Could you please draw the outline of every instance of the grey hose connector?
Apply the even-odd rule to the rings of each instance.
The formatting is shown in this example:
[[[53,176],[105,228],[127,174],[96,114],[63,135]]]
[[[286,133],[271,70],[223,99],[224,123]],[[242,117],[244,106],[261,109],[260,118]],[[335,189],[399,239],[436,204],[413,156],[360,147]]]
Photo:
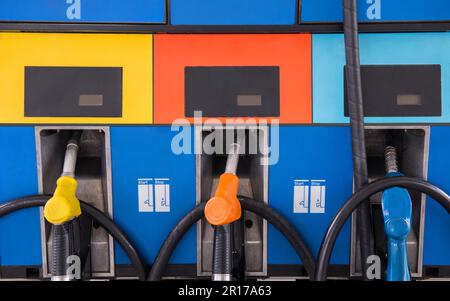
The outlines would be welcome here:
[[[368,183],[368,174],[366,153],[364,123],[364,113],[361,80],[359,45],[358,32],[357,7],[356,0],[343,0],[344,26],[345,49],[346,59],[346,69],[348,104],[351,128],[352,152],[355,191],[359,191],[364,186]],[[366,260],[369,256],[374,254],[374,243],[371,219],[370,204],[368,200],[360,204],[357,210],[357,222],[358,234],[360,245],[361,263],[363,279],[367,280],[366,270],[368,266]]]

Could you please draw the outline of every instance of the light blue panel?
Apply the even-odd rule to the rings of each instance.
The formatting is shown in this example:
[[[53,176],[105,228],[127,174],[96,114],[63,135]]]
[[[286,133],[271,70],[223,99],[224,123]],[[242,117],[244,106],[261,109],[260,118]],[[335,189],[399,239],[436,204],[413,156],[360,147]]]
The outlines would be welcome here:
[[[0,204],[16,198],[37,194],[38,190],[36,152],[35,140],[33,127],[16,127],[0,126]],[[0,218],[0,266],[14,266],[37,265],[41,264],[40,217],[38,208],[33,208],[22,210]]]
[[[424,248],[424,265],[446,266],[450,265],[450,215],[434,200],[427,198],[425,225]],[[446,126],[434,126],[431,128],[430,141],[430,152],[428,178],[430,182],[442,189],[450,195],[450,183],[449,179],[450,167],[450,127]]]
[[[349,127],[304,127],[284,126],[280,128],[279,140],[279,159],[278,163],[269,167],[269,205],[277,210],[291,222],[295,225],[313,252],[313,256],[317,256],[319,248],[327,228],[336,214],[338,210],[352,193],[352,164],[350,134]],[[325,180],[325,213],[294,213],[294,180]],[[288,241],[270,225],[268,236],[268,264],[295,264],[299,263],[298,257]],[[348,221],[336,243],[331,260],[332,264],[348,264],[349,260],[350,232],[350,225]]]
[[[363,22],[404,21],[437,21],[450,20],[450,1],[446,0],[358,0],[358,19]],[[342,22],[343,16],[342,1],[338,0],[302,0],[302,16],[301,20],[304,22]]]
[[[147,263],[153,262],[166,237],[182,217],[195,207],[196,190],[195,169],[195,158],[194,154],[182,155],[176,155],[172,152],[171,145],[172,138],[178,133],[171,131],[171,127],[111,127],[112,172],[113,184],[114,221],[130,238]],[[170,178],[170,212],[139,212],[138,193],[138,178]],[[196,236],[194,226],[180,243],[172,258],[171,263],[191,264],[196,262]],[[129,261],[122,249],[116,243],[116,263],[126,265]]]
[[[368,123],[446,123],[450,121],[450,33],[416,33],[394,34],[360,34],[360,40],[361,64],[365,65],[440,64],[442,71],[442,116],[438,117],[368,117],[364,119]],[[313,35],[313,123],[349,123],[349,118],[344,116],[344,95],[343,68],[345,64],[345,56],[344,39],[342,34],[327,34],[323,35]]]
[[[95,0],[0,0],[0,20],[5,21],[38,21],[61,22],[101,22],[134,23],[165,23],[165,0]]]
[[[291,25],[296,23],[296,9],[297,5],[296,0],[171,0],[171,23],[174,25]]]

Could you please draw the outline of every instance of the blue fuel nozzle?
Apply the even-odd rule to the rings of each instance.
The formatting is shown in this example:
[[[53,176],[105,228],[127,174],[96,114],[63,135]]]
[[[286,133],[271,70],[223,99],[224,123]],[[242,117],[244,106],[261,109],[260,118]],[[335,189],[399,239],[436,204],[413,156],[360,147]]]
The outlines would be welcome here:
[[[399,187],[394,187],[384,191],[381,198],[384,222],[384,227],[388,242],[388,254],[387,281],[411,281],[408,263],[407,246],[407,239],[411,229],[412,205],[410,194],[407,189]],[[386,147],[386,160],[387,172],[386,177],[404,176],[397,169],[397,164],[392,161],[396,159],[395,149],[391,147]]]

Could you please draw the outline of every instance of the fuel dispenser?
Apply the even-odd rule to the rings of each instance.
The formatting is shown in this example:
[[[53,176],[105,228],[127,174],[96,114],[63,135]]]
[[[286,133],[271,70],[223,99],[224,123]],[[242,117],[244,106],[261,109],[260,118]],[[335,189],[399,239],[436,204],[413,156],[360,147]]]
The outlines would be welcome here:
[[[103,9],[104,1],[22,1],[0,0],[0,201],[0,278],[68,280],[111,279],[210,279],[216,281],[264,279],[374,279],[368,272],[371,258],[380,258],[381,279],[400,281],[427,278],[450,279],[449,233],[450,185],[446,175],[450,167],[448,74],[450,16],[447,1],[409,0],[409,9],[402,9],[406,1],[358,1],[268,0],[157,0],[109,1],[109,9]]]
[[[435,141],[442,139],[434,135],[436,123],[445,120],[445,81],[442,76],[445,71],[445,64],[439,53],[427,54],[409,51],[406,41],[423,45],[431,45],[425,41],[435,34],[425,34],[417,36],[413,34],[361,34],[361,71],[360,94],[363,98],[365,129],[365,152],[368,169],[368,182],[383,178],[384,147],[394,142],[405,175],[432,181],[435,169],[430,163]],[[314,58],[322,57],[326,60],[317,60],[313,65],[315,87],[313,92],[314,102],[314,112],[313,121],[321,123],[347,123],[350,110],[351,97],[349,87],[355,85],[348,76],[349,69],[342,54],[339,59],[343,63],[329,69],[335,71],[322,73],[322,67],[329,66],[328,58],[334,61],[338,57],[329,55],[331,48],[322,53],[324,49],[320,45],[325,36],[313,37]],[[427,199],[425,195],[409,190],[412,200],[412,229],[408,238],[409,266],[414,277],[421,277],[429,272],[423,269],[437,253],[426,245],[434,243],[426,238],[426,233],[433,223],[427,217],[428,207],[434,207],[432,199]],[[379,255],[386,252],[386,246],[381,206],[380,195],[375,195],[370,200],[373,218],[365,217],[373,222],[372,252]],[[359,212],[352,219],[350,262],[350,273],[354,276],[365,275],[361,272],[359,232],[362,227],[357,223]],[[320,88],[320,84],[327,77],[331,78],[338,74],[342,81],[338,85],[338,91]],[[340,47],[332,49],[351,49],[348,39],[338,35],[330,35],[328,42],[334,39],[340,39]],[[332,95],[342,95],[342,102],[333,102],[333,110],[322,101]],[[446,269],[444,261],[440,261],[442,273]],[[397,46],[389,47],[394,42]]]
[[[63,170],[61,175],[57,181],[57,187],[52,198],[49,199],[44,208],[44,215],[47,221],[51,223],[52,248],[51,281],[65,281],[70,280],[68,273],[69,267],[67,262],[70,257],[75,255],[80,256],[81,243],[79,234],[80,230],[78,217],[82,214],[79,202],[76,196],[77,182],[75,179],[75,171],[80,138],[82,132],[74,132],[67,145],[63,166]]]
[[[407,238],[411,229],[411,222],[412,208],[411,199],[407,190],[403,188],[392,188],[384,191],[382,195],[382,202],[385,232],[388,238],[388,252],[387,281],[410,281],[410,276],[407,248]],[[402,176],[398,170],[396,149],[391,146],[387,146],[385,152],[387,177]]]
[[[100,206],[96,204],[91,205],[78,200],[77,195],[84,195],[87,187],[95,188],[95,183],[85,179],[81,168],[76,168],[79,154],[79,149],[84,146],[89,132],[78,130],[69,130],[59,135],[66,138],[67,142],[64,154],[61,174],[56,182],[56,188],[53,195],[40,195],[30,196],[11,201],[0,206],[0,217],[19,210],[34,207],[44,207],[42,213],[47,223],[42,218],[42,247],[44,276],[49,275],[52,281],[67,281],[88,279],[105,270],[99,270],[105,262],[105,260],[99,257],[113,253],[101,248],[102,238],[108,242],[110,238],[107,234],[102,236],[97,228],[101,227],[114,237],[125,250],[137,269],[138,275],[141,279],[145,279],[145,268],[137,252],[126,237],[108,216],[94,206]],[[106,269],[110,267],[110,257],[106,257]],[[59,167],[57,157],[52,163]],[[82,193],[78,194],[78,186],[82,187]],[[79,177],[80,183],[75,179],[76,172]],[[101,193],[101,187],[97,187],[97,192]],[[91,168],[96,165],[90,162]],[[78,164],[83,163],[83,157]],[[110,243],[106,245],[107,249]]]
[[[225,170],[224,174],[220,176],[218,185],[214,196],[207,203],[205,207],[205,216],[208,222],[214,226],[213,260],[212,265],[212,281],[231,281],[233,278],[233,253],[237,253],[234,250],[234,227],[233,223],[241,218],[241,210],[239,201],[237,197],[238,182],[239,180],[236,174],[238,165],[240,149],[242,142],[238,142],[230,144],[228,154]]]
[[[151,119],[152,86],[138,87],[137,78],[151,81],[152,60],[144,54],[153,50],[151,36],[134,36],[133,42],[127,46],[121,47],[124,36],[113,35],[65,34],[26,34],[2,33],[2,56],[11,58],[7,63],[1,64],[2,74],[10,74],[2,80],[5,101],[1,119],[3,136],[7,139],[12,135],[12,141],[20,139],[22,145],[27,151],[23,153],[23,158],[10,168],[2,187],[2,201],[28,195],[42,195],[31,199],[42,202],[26,205],[13,205],[15,211],[21,206],[41,207],[56,190],[55,198],[68,197],[74,204],[77,200],[66,195],[75,189],[74,181],[64,177],[58,181],[63,188],[55,186],[65,165],[75,167],[68,163],[77,161],[75,170],[77,181],[76,198],[89,202],[89,206],[81,203],[81,213],[77,210],[79,228],[75,225],[76,237],[60,244],[53,229],[66,230],[59,218],[53,219],[54,211],[61,213],[62,205],[56,202],[47,221],[54,222],[53,226],[44,219],[45,211],[30,209],[17,214],[19,221],[27,221],[17,227],[17,233],[27,244],[26,248],[8,236],[2,235],[1,254],[2,276],[6,278],[22,278],[35,277],[67,279],[63,263],[56,265],[58,257],[54,255],[53,248],[63,253],[65,247],[80,248],[73,253],[79,257],[82,270],[82,280],[93,277],[108,278],[115,277],[115,257],[113,236],[121,235],[121,244],[125,244],[124,253],[135,252],[133,262],[139,266],[141,277],[145,278],[145,272],[140,258],[130,242],[111,220],[113,216],[113,205],[110,126],[103,124],[140,122]],[[78,156],[73,155],[64,161],[66,146],[71,136],[82,131],[74,145],[78,145]],[[14,181],[23,176],[28,188],[21,193],[3,194]],[[128,58],[129,53],[144,55],[138,66]],[[14,219],[8,216],[2,223],[2,229],[14,227]],[[10,158],[16,154],[2,144],[2,152]],[[94,219],[86,212],[93,208],[100,210],[93,213],[101,222]],[[63,271],[56,273],[52,269],[59,266]],[[11,122],[22,125],[11,128]],[[104,223],[108,223],[109,230],[104,230]],[[33,48],[33,56],[28,51],[29,47]],[[107,232],[118,231],[112,236]],[[66,59],[72,55],[71,63]],[[31,165],[24,169],[24,164]]]
[[[242,214],[239,201],[237,198],[237,193],[239,179],[236,175],[239,159],[241,143],[238,139],[238,142],[230,144],[228,154],[225,171],[219,178],[219,182],[214,195],[207,203],[205,207],[205,216],[208,222],[214,226],[213,260],[212,267],[212,281],[231,281],[233,276],[233,258],[234,248],[233,244],[234,238],[234,222],[240,219]]]

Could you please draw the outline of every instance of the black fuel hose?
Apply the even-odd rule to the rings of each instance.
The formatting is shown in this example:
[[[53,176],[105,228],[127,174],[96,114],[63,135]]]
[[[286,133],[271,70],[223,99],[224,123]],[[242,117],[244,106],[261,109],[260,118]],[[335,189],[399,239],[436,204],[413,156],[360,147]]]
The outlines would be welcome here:
[[[364,112],[361,79],[359,44],[358,31],[357,6],[356,0],[343,0],[344,28],[345,49],[346,61],[346,81],[347,97],[351,128],[352,153],[355,191],[357,191],[368,183],[368,174],[365,139],[364,122]],[[357,227],[361,253],[361,267],[363,267],[363,278],[367,279],[366,275],[367,265],[366,259],[374,253],[374,242],[372,228],[370,206],[370,202],[362,202],[357,211]]]
[[[239,196],[242,209],[252,212],[265,219],[280,231],[291,244],[302,261],[310,279],[314,279],[315,261],[310,250],[304,240],[292,224],[291,224],[280,214],[274,209],[265,204],[246,197]],[[207,203],[202,203],[198,205],[184,217],[179,222],[167,237],[156,258],[147,280],[153,281],[157,281],[161,280],[170,258],[180,241],[191,227],[204,217],[204,208]]]
[[[67,258],[72,255],[78,255],[77,241],[80,241],[77,238],[79,233],[78,229],[79,225],[77,219],[74,219],[63,224],[57,225],[52,225],[51,229],[52,235],[52,261],[51,270],[52,280],[59,278],[64,277],[64,280],[70,280],[65,278],[68,277],[67,273],[69,266],[67,262]]]
[[[366,201],[371,196],[377,193],[393,187],[401,187],[418,191],[427,195],[436,201],[450,213],[450,197],[443,191],[439,188],[421,179],[406,177],[391,177],[378,180],[364,187],[349,198],[340,209],[330,225],[324,238],[321,245],[316,266],[316,270],[315,281],[326,281],[328,267],[331,254],[337,238],[345,223],[354,210],[362,203]]]
[[[231,224],[226,225],[214,227],[213,259],[212,272],[214,280],[219,281],[218,279],[223,280],[226,278],[231,280],[231,278],[233,267],[233,259],[232,261],[233,253],[232,235]]]
[[[130,241],[122,231],[115,224],[111,218],[96,208],[86,202],[80,201],[82,213],[88,215],[94,221],[102,227],[116,240],[126,253],[136,270],[139,280],[144,281],[146,278],[145,264]],[[0,205],[0,218],[10,213],[23,209],[34,207],[43,207],[52,196],[50,195],[34,195],[13,200]]]

